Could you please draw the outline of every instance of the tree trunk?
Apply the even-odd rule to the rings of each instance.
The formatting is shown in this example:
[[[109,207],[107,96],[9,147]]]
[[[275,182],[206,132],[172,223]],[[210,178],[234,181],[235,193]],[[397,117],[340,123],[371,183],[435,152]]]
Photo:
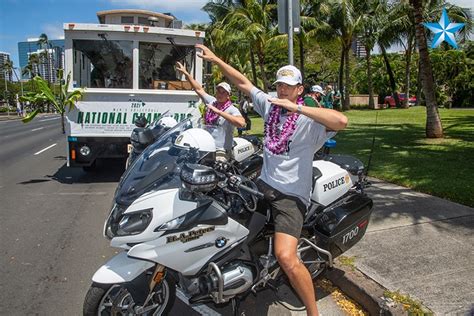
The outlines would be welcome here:
[[[266,75],[264,61],[264,57],[263,53],[259,52],[257,52],[257,56],[260,68],[262,79],[263,79],[264,87],[263,91],[265,92],[269,92],[268,91],[269,86],[270,86]]]
[[[386,51],[385,47],[382,45],[380,45],[381,50],[385,63],[389,77],[391,91],[393,96],[394,96],[395,103],[397,108],[401,107],[400,102],[398,95],[398,93],[396,90],[396,84],[393,72]]]
[[[341,96],[341,104],[343,104],[345,96],[344,89],[343,77],[344,63],[344,48],[341,49],[340,63],[338,81],[338,88],[340,92]]]
[[[299,42],[299,46],[300,64],[300,69],[302,77],[303,83],[305,78],[304,61],[304,47],[303,38],[303,34],[300,32],[298,35]]]
[[[373,88],[372,79],[371,60],[371,48],[367,46],[365,46],[366,51],[367,69],[368,86],[369,100],[369,108],[374,109],[375,109],[375,106],[373,98]]]
[[[403,107],[405,108],[409,108],[410,88],[410,78],[411,62],[413,41],[413,37],[411,33],[409,33],[407,41],[408,41],[407,49],[406,53],[406,57],[405,78],[405,93],[406,97],[403,103]]]
[[[345,61],[345,94],[343,108],[344,111],[350,110],[350,84],[351,86],[350,77],[350,65],[349,60],[350,46],[347,46],[344,53]]]
[[[65,123],[64,114],[62,111],[61,116],[61,121],[62,133],[65,134]]]
[[[421,105],[422,103],[422,97],[421,78],[421,74],[420,61],[418,60],[417,78],[417,82],[416,97],[416,105]]]
[[[414,9],[415,18],[416,36],[419,52],[420,64],[422,87],[426,102],[427,117],[425,133],[428,138],[444,138],[443,129],[438,111],[438,107],[435,95],[435,90],[433,76],[424,28],[422,24],[422,5],[421,0],[409,0]]]
[[[256,64],[255,59],[254,52],[251,48],[250,50],[250,57],[252,73],[254,84],[257,88],[258,86],[258,81],[256,68]]]

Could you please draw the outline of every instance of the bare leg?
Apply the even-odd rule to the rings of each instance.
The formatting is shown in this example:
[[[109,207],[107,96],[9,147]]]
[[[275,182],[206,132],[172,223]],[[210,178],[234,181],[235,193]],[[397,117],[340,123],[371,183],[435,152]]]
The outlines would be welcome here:
[[[298,239],[288,234],[276,232],[275,235],[275,255],[280,265],[288,277],[291,284],[306,307],[307,313],[308,316],[315,316],[319,315],[316,303],[316,299],[312,280],[309,272],[307,269],[297,256],[297,249]]]

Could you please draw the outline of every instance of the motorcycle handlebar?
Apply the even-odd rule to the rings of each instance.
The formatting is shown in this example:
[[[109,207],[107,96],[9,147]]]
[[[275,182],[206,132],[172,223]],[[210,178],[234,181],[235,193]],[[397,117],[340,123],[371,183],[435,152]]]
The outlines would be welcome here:
[[[239,187],[240,189],[249,193],[256,196],[259,199],[263,199],[264,197],[264,195],[260,192],[249,187],[241,184]]]

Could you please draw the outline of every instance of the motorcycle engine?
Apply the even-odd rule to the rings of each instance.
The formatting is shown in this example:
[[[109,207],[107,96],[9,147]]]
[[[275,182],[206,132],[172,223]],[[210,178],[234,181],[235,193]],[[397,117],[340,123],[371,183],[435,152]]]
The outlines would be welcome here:
[[[223,294],[224,298],[230,298],[249,289],[253,285],[254,275],[251,267],[239,262],[235,263],[232,263],[226,266],[221,272],[224,286],[223,289]],[[218,288],[218,276],[213,272],[201,278],[199,287],[201,293],[208,293],[215,297],[217,296]]]

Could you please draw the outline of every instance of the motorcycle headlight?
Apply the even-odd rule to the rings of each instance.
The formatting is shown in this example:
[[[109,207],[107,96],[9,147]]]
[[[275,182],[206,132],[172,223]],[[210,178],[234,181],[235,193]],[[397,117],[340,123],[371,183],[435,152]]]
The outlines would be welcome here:
[[[106,238],[111,239],[115,237],[117,233],[117,230],[118,222],[123,214],[127,208],[127,207],[114,203],[107,219],[104,226],[104,235]]]
[[[150,223],[152,219],[152,208],[135,212],[124,214],[123,215],[118,223],[117,230],[116,232],[117,236],[135,235],[143,232],[147,228]]]
[[[186,217],[186,215],[184,215],[179,217],[165,223],[159,226],[154,230],[155,232],[160,231],[164,231],[173,230],[179,228],[184,221]]]

